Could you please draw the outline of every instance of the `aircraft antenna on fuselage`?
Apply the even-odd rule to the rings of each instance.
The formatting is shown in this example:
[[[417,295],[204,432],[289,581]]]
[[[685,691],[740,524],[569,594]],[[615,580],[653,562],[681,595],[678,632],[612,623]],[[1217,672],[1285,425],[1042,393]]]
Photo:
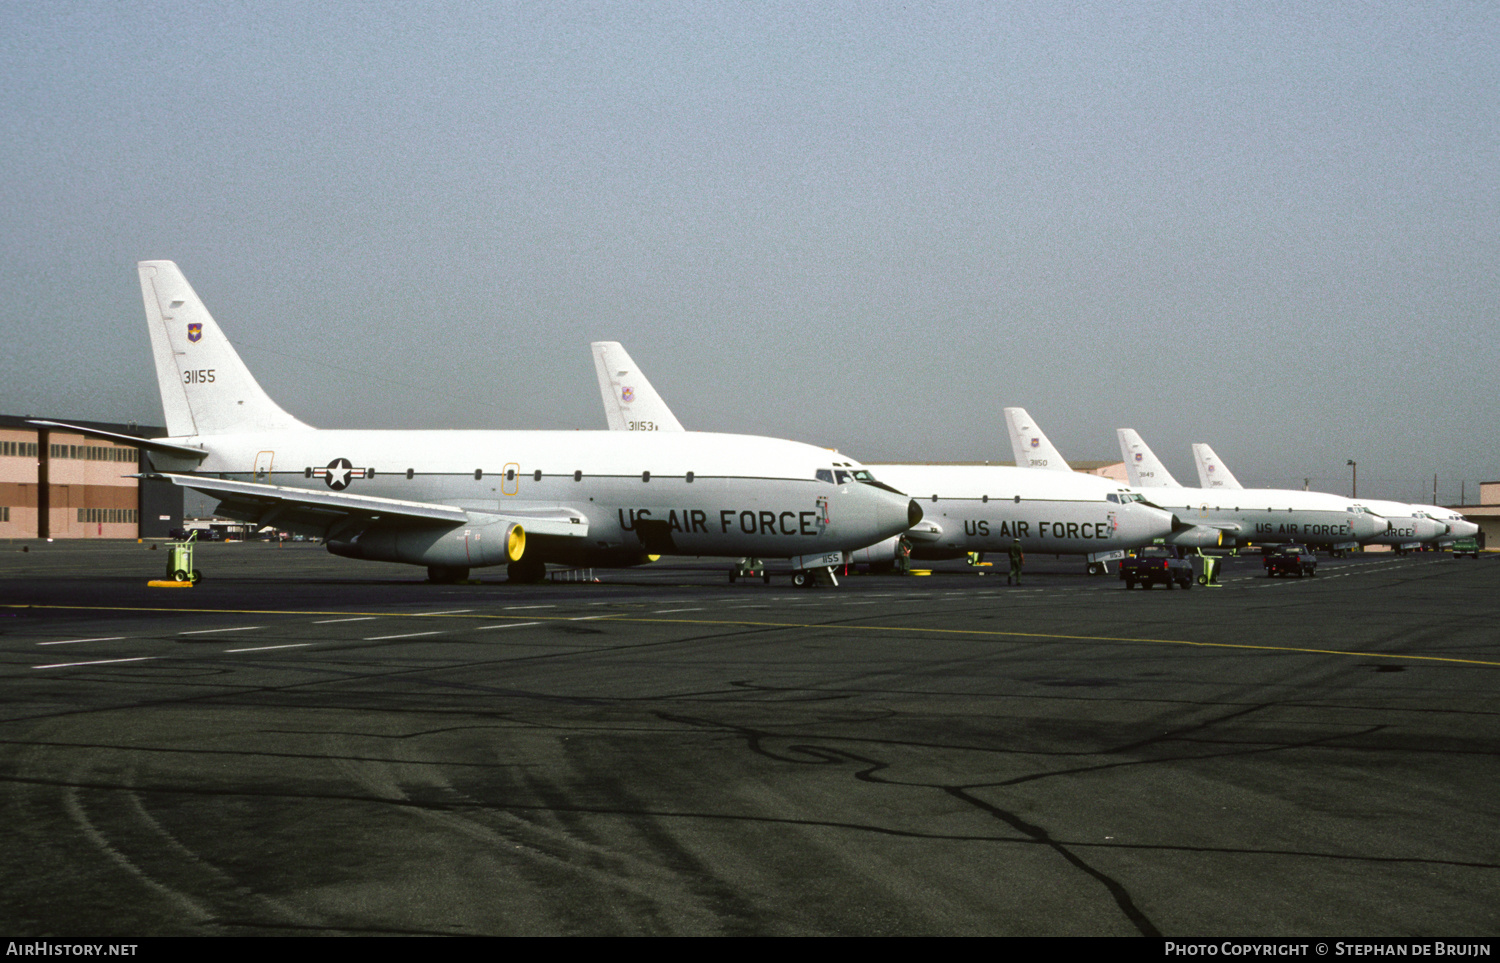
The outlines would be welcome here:
[[[311,428],[289,414],[267,396],[173,261],[139,261],[138,269],[167,428],[172,437]]]

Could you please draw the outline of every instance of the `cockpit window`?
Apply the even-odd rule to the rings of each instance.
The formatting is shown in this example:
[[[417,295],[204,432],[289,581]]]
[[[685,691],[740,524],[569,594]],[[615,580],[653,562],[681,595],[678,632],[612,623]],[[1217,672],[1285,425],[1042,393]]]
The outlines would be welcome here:
[[[817,479],[831,484],[834,483],[834,476],[832,471],[828,469],[818,469],[816,472],[816,477]]]
[[[848,470],[835,468],[835,473],[838,484],[847,484],[851,479],[851,474]]]
[[[876,481],[872,473],[864,469],[858,469],[853,472],[854,479],[862,483],[870,484]]]

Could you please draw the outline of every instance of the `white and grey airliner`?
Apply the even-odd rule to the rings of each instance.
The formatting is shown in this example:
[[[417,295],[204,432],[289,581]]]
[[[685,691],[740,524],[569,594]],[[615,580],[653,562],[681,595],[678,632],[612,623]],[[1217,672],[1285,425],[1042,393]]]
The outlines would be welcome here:
[[[1091,572],[1103,571],[1103,561],[1160,538],[1191,545],[1218,544],[1217,530],[1193,530],[1176,522],[1171,513],[1146,505],[1140,494],[1107,479],[1070,472],[1062,475],[1006,466],[888,463],[859,465],[841,462],[834,466],[835,481],[863,479],[880,483],[919,499],[924,512],[922,520],[904,533],[916,559],[962,558],[965,554],[1005,551],[1018,539],[1025,551],[1089,556]],[[680,432],[685,430],[623,347],[614,341],[592,344],[600,392],[609,426],[621,432]],[[897,538],[890,538],[851,554],[851,562],[883,565],[895,558]]]
[[[1387,531],[1367,540],[1363,544],[1388,545],[1403,553],[1417,548],[1425,542],[1437,542],[1449,532],[1447,523],[1433,518],[1419,507],[1394,501],[1362,498],[1357,503],[1386,519],[1391,526]],[[1236,492],[1243,491],[1243,486],[1207,443],[1194,443],[1192,447],[1201,488]]]
[[[1246,489],[1222,487],[1188,488],[1181,486],[1133,429],[1117,429],[1117,435],[1129,479],[1153,503],[1173,511],[1183,520],[1222,529],[1226,542],[1264,544],[1293,542],[1339,550],[1376,539],[1390,529],[1388,520],[1361,503],[1332,494],[1274,489]]]
[[[1469,520],[1462,514],[1452,509],[1434,505],[1414,504],[1410,506],[1423,515],[1441,523],[1447,527],[1447,533],[1438,539],[1438,545],[1447,545],[1457,538],[1473,537],[1479,533],[1480,529],[1479,525]]]
[[[220,499],[218,514],[325,538],[330,551],[341,556],[425,566],[437,582],[463,578],[471,568],[504,564],[514,581],[540,580],[548,562],[604,567],[633,565],[663,555],[817,558],[853,550],[904,532],[921,520],[921,507],[904,495],[834,477],[834,453],[810,445],[756,436],[700,433],[630,437],[608,431],[385,431],[316,429],[291,416],[265,394],[173,261],[143,261],[139,273],[169,438],[124,440],[147,450],[162,478]]]

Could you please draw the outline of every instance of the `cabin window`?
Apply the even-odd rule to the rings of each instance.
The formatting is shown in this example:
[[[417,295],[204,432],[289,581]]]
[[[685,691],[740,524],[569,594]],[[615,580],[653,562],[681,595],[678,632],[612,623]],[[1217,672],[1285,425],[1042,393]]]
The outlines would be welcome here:
[[[1020,504],[1021,500],[1021,496],[1017,495],[1014,498],[1014,504]]]
[[[580,470],[576,470],[573,474],[573,480],[576,482],[581,482],[583,474]]]
[[[376,470],[372,467],[366,468],[364,477],[367,479],[373,479],[376,474]]]
[[[406,479],[410,480],[414,478],[414,468],[408,468],[405,473]]]
[[[690,471],[686,473],[685,479],[687,483],[693,483],[695,475],[694,472]]]
[[[312,468],[309,466],[304,469],[304,478],[312,478]]]
[[[542,479],[542,471],[538,469],[534,472],[533,477],[534,482],[540,482]]]
[[[474,480],[481,480],[483,476],[483,472],[482,469],[476,469],[474,473]]]
[[[988,500],[988,496],[987,494],[982,496],[981,501],[982,503],[987,504]]]
[[[506,471],[505,480],[508,481],[514,481],[516,478],[516,470],[512,468]]]
[[[931,501],[935,503],[938,501],[938,495],[934,493],[931,497]]]
[[[651,477],[649,471],[643,471],[642,476],[642,482],[649,482]]]

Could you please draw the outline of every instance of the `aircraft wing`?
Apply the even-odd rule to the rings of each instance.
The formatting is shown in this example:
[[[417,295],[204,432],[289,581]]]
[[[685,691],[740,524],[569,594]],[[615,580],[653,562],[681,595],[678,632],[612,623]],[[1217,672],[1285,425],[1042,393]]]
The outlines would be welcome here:
[[[1209,528],[1228,533],[1237,533],[1243,530],[1243,525],[1237,522],[1221,520],[1184,520],[1177,516],[1179,526],[1199,528]]]
[[[580,538],[588,536],[588,521],[581,514],[562,508],[523,509],[500,512],[468,511],[454,506],[329,491],[322,491],[170,473],[135,476],[166,480],[178,486],[196,490],[220,499],[219,512],[261,525],[307,530],[324,536],[333,530],[375,521],[410,523],[416,526],[450,527],[465,524],[488,524],[503,520],[518,522],[528,534]]]

